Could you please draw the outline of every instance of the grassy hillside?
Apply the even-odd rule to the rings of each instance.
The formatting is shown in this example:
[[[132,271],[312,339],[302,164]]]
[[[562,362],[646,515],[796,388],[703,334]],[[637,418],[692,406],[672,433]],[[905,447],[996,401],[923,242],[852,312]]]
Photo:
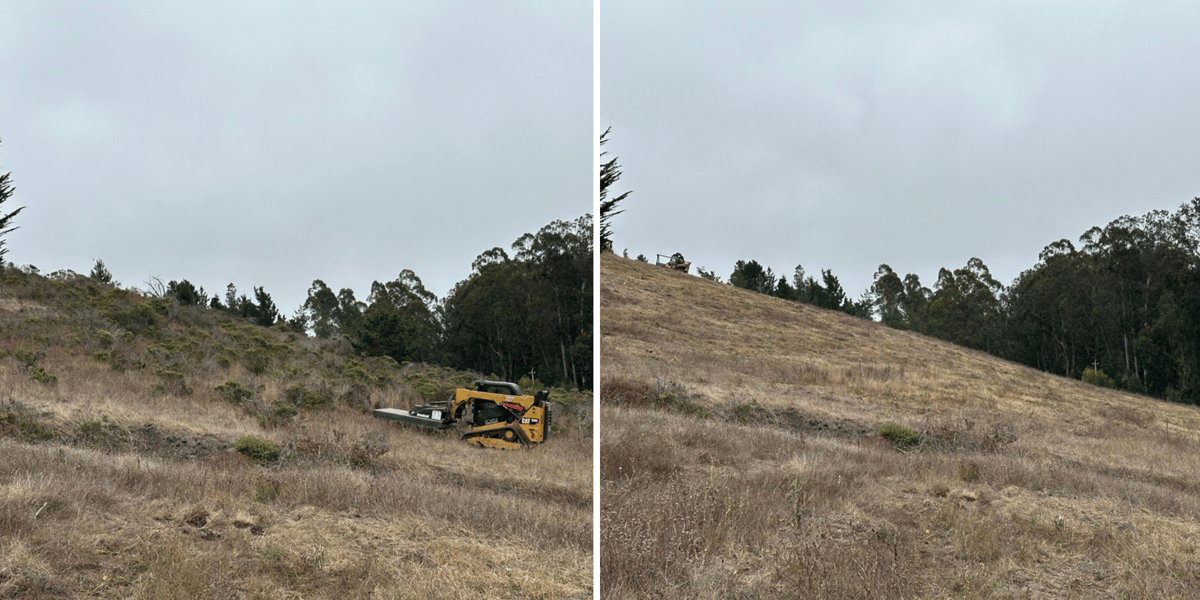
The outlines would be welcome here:
[[[1046,374],[924,336],[722,285],[611,255],[602,256],[601,583],[604,598],[1200,598],[1200,413],[1194,408],[1108,390]]]
[[[471,448],[452,434],[418,432],[369,416],[371,406],[411,407],[471,381],[476,375],[356,356],[345,345],[257,327],[212,310],[179,306],[73,276],[45,278],[8,269],[0,279],[0,598],[584,598],[592,596],[590,396],[553,389],[550,400],[559,403],[552,440],[528,451],[506,452]]]

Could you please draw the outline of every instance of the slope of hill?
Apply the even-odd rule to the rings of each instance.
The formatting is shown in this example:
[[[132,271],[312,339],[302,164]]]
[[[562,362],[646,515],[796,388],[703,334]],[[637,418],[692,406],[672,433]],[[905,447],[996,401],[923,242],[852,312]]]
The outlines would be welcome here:
[[[1200,597],[1200,413],[1194,408],[1116,392],[1047,374],[917,334],[703,280],[608,254],[601,259],[601,582],[603,597],[780,598],[1131,598]]]
[[[579,407],[590,406],[590,395],[553,390],[551,400],[561,403],[553,438],[540,447],[518,452],[489,451],[468,446],[451,434],[424,433],[372,418],[366,410],[376,405],[408,407],[470,382],[474,374],[357,356],[345,345],[254,326],[213,310],[178,305],[70,276],[46,278],[9,269],[0,278],[0,598],[583,598],[592,596],[591,433]],[[240,445],[251,453],[255,438],[263,448],[276,444],[281,454],[255,462],[234,449]]]

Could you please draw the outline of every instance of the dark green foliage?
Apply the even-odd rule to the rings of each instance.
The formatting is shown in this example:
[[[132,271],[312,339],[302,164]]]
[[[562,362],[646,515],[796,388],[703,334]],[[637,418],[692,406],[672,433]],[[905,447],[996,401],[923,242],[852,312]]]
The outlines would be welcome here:
[[[28,370],[34,368],[39,360],[44,357],[44,353],[23,349],[19,349],[14,352],[14,357],[20,362],[23,369]]]
[[[1081,376],[1082,381],[1096,386],[1110,388],[1115,387],[1115,381],[1101,370],[1095,370],[1091,368],[1085,368]]]
[[[711,271],[707,271],[704,267],[697,267],[697,274],[701,277],[708,280],[713,281],[720,283],[721,282],[721,278]]]
[[[207,303],[214,308],[222,308],[231,314],[249,320],[262,327],[271,327],[281,320],[281,315],[271,297],[262,287],[257,286],[253,287],[255,299],[251,300],[243,294],[239,295],[234,284],[230,283],[226,289],[224,306],[214,297],[210,303],[201,288],[198,292],[202,303]]]
[[[251,316],[256,324],[262,327],[268,327],[276,323],[280,318],[280,314],[270,295],[261,287],[254,287],[255,298],[255,302]]]
[[[373,386],[379,386],[394,382],[400,366],[395,360],[387,356],[379,357],[361,357],[357,359],[351,358],[339,364],[336,369],[341,375],[355,382],[367,384]]]
[[[1079,377],[1091,363],[1095,370],[1113,374],[1113,384],[1122,389],[1192,403],[1200,400],[1200,201],[1194,198],[1174,213],[1155,211],[1139,217],[1122,216],[1102,228],[1094,227],[1080,236],[1081,248],[1064,239],[1045,247],[1036,266],[1022,274],[1008,290],[1007,345],[1000,355],[1046,370]]]
[[[589,214],[571,222],[555,221],[533,234],[525,234],[512,245],[513,257],[498,247],[483,253],[474,262],[471,276],[454,287],[442,306],[443,348],[446,363],[454,367],[496,373],[501,378],[510,381],[533,372],[538,379],[567,383],[579,389],[590,387],[592,375],[592,220]]]
[[[52,385],[57,383],[57,377],[47,372],[43,369],[39,367],[34,367],[28,373],[28,377],[35,382],[47,385]]]
[[[870,292],[857,302],[848,299],[837,277],[829,270],[822,270],[822,283],[806,276],[802,266],[797,266],[790,284],[785,277],[776,277],[770,268],[765,268],[754,260],[748,262],[740,260],[735,263],[734,270],[730,277],[730,284],[735,286],[784,299],[814,305],[824,309],[836,310],[861,318],[870,318],[874,301]],[[720,280],[707,275],[709,279]],[[702,271],[701,276],[707,276]]]
[[[182,306],[205,306],[209,303],[207,295],[202,288],[198,289],[186,279],[180,282],[172,281],[168,283],[166,290],[166,297],[172,299]]]
[[[107,348],[112,346],[115,341],[115,337],[111,332],[104,330],[97,330],[95,333],[95,338],[100,345]]]
[[[189,396],[193,393],[193,389],[187,385],[183,374],[177,370],[164,368],[158,369],[155,373],[158,377],[160,382],[155,388],[157,392],[167,394],[178,396]]]
[[[752,399],[750,403],[740,404],[733,408],[733,414],[740,424],[747,424],[762,410],[756,400]]]
[[[214,389],[222,399],[233,404],[240,404],[252,397],[253,392],[238,382],[234,381],[228,381],[223,384],[215,387]]]
[[[338,298],[324,282],[318,279],[313,281],[308,293],[307,299],[301,309],[306,314],[311,325],[315,336],[319,338],[331,338],[339,329],[341,319],[339,313],[340,304]]]
[[[905,450],[910,448],[919,444],[921,440],[921,434],[917,431],[903,426],[893,422],[885,422],[879,426],[879,435],[890,442],[893,447],[899,450]]]
[[[239,298],[236,287],[233,283],[229,283],[226,287],[224,309],[235,314],[240,312],[242,301],[246,300],[244,295]]]
[[[15,358],[21,363],[19,367],[20,371],[26,374],[29,379],[38,383],[49,385],[57,384],[57,377],[52,375],[36,364],[39,361],[45,356],[43,352],[37,352],[23,349],[19,349],[14,354]]]
[[[271,335],[265,329],[248,324],[228,322],[222,325],[222,329],[236,342],[241,352],[242,364],[254,374],[264,374],[276,359],[281,359],[289,355],[292,347],[284,343],[275,342]],[[223,348],[217,359],[224,365],[225,359],[231,359]]]
[[[251,459],[257,462],[270,462],[278,459],[280,455],[280,449],[278,445],[267,440],[253,436],[244,436],[235,442],[234,449],[238,452],[246,455]]]
[[[286,322],[287,327],[290,332],[301,334],[306,333],[309,326],[309,320],[307,315],[300,310],[296,310],[298,311],[290,318]]]
[[[919,278],[916,274],[907,274],[904,279],[904,291],[901,301],[901,309],[904,314],[906,322],[909,328],[919,331],[926,331],[926,311],[932,291],[921,285]]]
[[[96,259],[92,270],[89,275],[90,278],[98,283],[105,285],[119,286],[119,283],[115,281],[112,274],[101,259]]]
[[[945,269],[940,270],[939,279],[927,308],[927,333],[963,346],[990,352],[998,349],[1001,335],[1002,308],[999,299],[1002,287],[991,275],[985,264],[979,258],[971,258],[965,267],[952,272]]]
[[[733,286],[765,294],[770,294],[776,290],[776,279],[769,268],[764,269],[757,261],[753,260],[748,262],[740,260],[735,263],[734,272],[729,276],[729,281]]]
[[[16,435],[32,441],[45,441],[55,438],[54,432],[40,423],[36,415],[27,410],[25,406],[11,398],[0,402],[0,435]]]
[[[843,310],[847,303],[847,297],[837,277],[833,275],[832,271],[822,269],[822,278],[824,282],[824,286],[810,286],[810,289],[820,292],[815,295],[813,303],[819,307],[834,310]]]
[[[615,157],[607,162],[602,162],[600,173],[600,226],[601,248],[611,248],[612,242],[612,233],[610,221],[615,216],[625,211],[616,209],[617,204],[626,198],[632,191],[628,191],[611,198],[607,197],[609,188],[618,181],[621,175],[621,170]],[[611,127],[601,134],[599,143],[602,147],[607,141],[607,135],[611,131]],[[601,157],[605,156],[608,152],[602,152]]]
[[[138,301],[126,309],[114,309],[104,314],[107,318],[130,332],[141,335],[150,335],[157,331],[160,324],[161,317],[149,301]]]
[[[317,390],[310,390],[302,384],[297,383],[287,388],[284,393],[284,399],[291,404],[297,407],[310,408],[320,408],[333,406],[333,394],[331,389],[327,386]]]
[[[788,282],[787,278],[781,276],[778,279],[774,290],[769,294],[776,297],[787,300],[796,300],[796,292],[794,287]]]
[[[1065,238],[1045,246],[1036,265],[1022,273],[1008,288],[1001,287],[980,259],[971,259],[965,267],[952,271],[942,269],[933,292],[922,286],[916,275],[906,275],[901,291],[890,268],[882,264],[869,298],[885,324],[925,333],[1047,371],[1081,379],[1085,371],[1094,370],[1089,379],[1126,390],[1191,403],[1200,402],[1200,198],[1194,198],[1172,213],[1160,209],[1139,217],[1122,216],[1103,227],[1092,227],[1079,238],[1080,248]]]
[[[896,273],[886,264],[881,264],[874,277],[874,281],[869,293],[873,309],[883,323],[896,329],[907,329],[911,326],[908,316],[904,309],[904,296],[905,290],[904,283]]]
[[[436,297],[425,289],[420,279],[410,270],[403,270],[397,279],[385,284],[374,281],[366,310],[347,333],[353,346],[368,356],[389,356],[398,362],[415,361],[427,361],[432,358],[439,326],[433,310]]]
[[[280,399],[272,403],[271,408],[272,415],[280,419],[288,419],[295,416],[298,412],[296,405],[289,402],[284,399]]]
[[[12,219],[26,207],[20,207],[5,215],[0,209],[0,266],[3,266],[3,257],[7,252],[7,248],[3,247],[5,241],[2,236],[18,228],[12,224]],[[15,191],[11,181],[11,172],[0,175],[0,205],[9,200]]]

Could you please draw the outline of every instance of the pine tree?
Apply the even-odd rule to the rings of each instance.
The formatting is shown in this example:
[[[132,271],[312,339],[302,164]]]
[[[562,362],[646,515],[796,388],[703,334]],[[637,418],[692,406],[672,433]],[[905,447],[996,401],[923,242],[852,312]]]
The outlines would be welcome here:
[[[115,287],[119,286],[118,282],[114,281],[112,274],[101,259],[97,259],[89,276],[93,280],[102,284],[111,285]]]
[[[632,191],[627,191],[613,198],[608,198],[608,188],[619,180],[622,173],[615,157],[611,160],[601,164],[600,179],[600,227],[601,249],[611,249],[612,241],[612,232],[610,224],[610,219],[625,211],[616,209],[617,204],[626,198]],[[600,145],[603,146],[607,141],[607,135],[611,130],[611,126],[600,136]],[[605,156],[607,152],[601,152],[601,157]]]
[[[18,228],[10,224],[12,219],[26,207],[21,207],[6,215],[0,210],[0,265],[3,265],[3,257],[7,250],[4,246],[4,240],[2,236]],[[10,198],[15,191],[11,183],[11,172],[0,176],[0,204],[2,204]]]

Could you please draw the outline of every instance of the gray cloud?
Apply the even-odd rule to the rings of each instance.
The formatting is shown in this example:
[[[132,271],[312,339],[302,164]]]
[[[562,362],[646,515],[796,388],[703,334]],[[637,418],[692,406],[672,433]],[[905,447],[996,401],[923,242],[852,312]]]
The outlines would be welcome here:
[[[14,263],[85,272],[101,257],[124,284],[139,285],[153,275],[190,281],[219,293],[229,281],[248,293],[253,285],[264,285],[286,314],[297,308],[313,278],[366,295],[371,280],[391,280],[403,269],[413,269],[439,297],[468,275],[475,255],[557,219],[570,219],[591,211],[591,7],[587,4],[462,2],[260,3],[0,3],[7,31],[0,39],[0,169],[12,172],[17,194],[10,203],[28,206],[7,243]]]
[[[634,190],[614,223],[616,249],[649,255],[679,251],[726,278],[737,259],[754,259],[786,275],[799,263],[811,274],[830,267],[853,296],[865,290],[880,262],[933,284],[939,267],[957,268],[978,255],[1004,284],[1035,263],[1042,246],[1120,216],[1176,206],[1200,193],[1197,140],[1200,124],[1191,108],[1200,88],[1200,42],[1191,31],[1200,10],[1184,3],[814,3],[658,2],[653,10],[627,0],[605,0],[601,15],[601,123],[614,126],[608,151],[619,158],[625,174],[617,188]]]

